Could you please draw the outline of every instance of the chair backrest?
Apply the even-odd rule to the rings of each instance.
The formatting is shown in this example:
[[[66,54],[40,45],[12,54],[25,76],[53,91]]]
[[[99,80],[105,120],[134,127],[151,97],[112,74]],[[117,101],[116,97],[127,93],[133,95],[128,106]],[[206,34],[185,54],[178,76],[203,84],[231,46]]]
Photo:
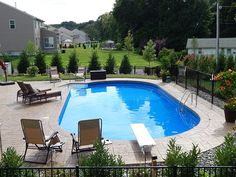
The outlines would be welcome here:
[[[21,119],[21,124],[25,140],[27,144],[39,144],[46,145],[46,143],[41,120],[25,119]]]
[[[102,127],[102,119],[98,119],[82,120],[78,122],[78,133],[80,146],[95,144],[97,141],[101,141]]]
[[[58,71],[56,66],[51,66],[50,71],[50,75],[58,75]]]
[[[28,94],[34,94],[38,93],[38,90],[34,89],[31,85],[32,84],[29,84],[23,83],[25,88],[27,89]]]
[[[28,91],[23,82],[18,81],[17,83],[21,90],[22,90],[23,94],[28,94]]]
[[[78,67],[78,73],[83,73],[84,75],[85,71],[85,68],[83,67]]]

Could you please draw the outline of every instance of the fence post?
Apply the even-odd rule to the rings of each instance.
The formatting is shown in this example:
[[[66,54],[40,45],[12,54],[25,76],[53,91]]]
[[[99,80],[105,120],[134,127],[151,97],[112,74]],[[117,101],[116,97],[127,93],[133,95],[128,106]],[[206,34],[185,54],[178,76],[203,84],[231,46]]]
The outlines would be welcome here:
[[[214,74],[212,74],[211,79],[212,86],[211,95],[211,102],[213,105],[214,99]]]
[[[199,95],[199,71],[197,71],[197,93],[195,94]]]
[[[185,89],[187,89],[187,67],[185,65]]]
[[[136,66],[134,66],[133,68],[134,72],[134,76],[136,73]]]
[[[76,177],[79,177],[79,166],[77,164],[76,169]]]
[[[177,166],[173,166],[173,177],[177,177]]]

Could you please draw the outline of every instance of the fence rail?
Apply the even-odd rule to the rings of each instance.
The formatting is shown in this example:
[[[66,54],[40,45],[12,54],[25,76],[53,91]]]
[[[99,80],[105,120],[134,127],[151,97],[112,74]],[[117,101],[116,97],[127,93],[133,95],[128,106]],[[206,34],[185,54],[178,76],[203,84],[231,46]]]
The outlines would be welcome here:
[[[196,95],[200,96],[214,104],[222,108],[223,108],[223,101],[219,98],[218,98],[216,94],[217,88],[217,83],[213,78],[214,75],[212,74],[205,73],[195,70],[186,67],[182,67],[180,65],[177,69],[176,75],[174,75],[176,82],[176,84],[180,85],[186,89],[188,89],[192,90],[196,92]]]
[[[0,176],[3,177],[62,177],[236,177],[236,167],[232,166],[226,166],[220,167],[222,166],[212,167],[179,167],[173,166],[175,167],[159,166],[120,166],[116,167],[112,166],[106,167],[87,167],[75,166],[77,167],[65,168],[62,167],[58,168],[0,168]]]

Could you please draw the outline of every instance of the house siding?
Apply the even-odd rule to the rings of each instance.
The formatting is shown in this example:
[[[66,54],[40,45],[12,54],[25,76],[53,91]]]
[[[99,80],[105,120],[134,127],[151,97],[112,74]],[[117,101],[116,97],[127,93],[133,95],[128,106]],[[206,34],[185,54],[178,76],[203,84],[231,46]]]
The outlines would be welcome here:
[[[56,52],[59,48],[59,40],[58,42],[59,38],[59,35],[56,33],[52,31],[48,30],[44,28],[41,28],[40,33],[41,38],[40,42],[41,50],[45,51],[43,52],[51,53]],[[53,43],[54,47],[52,48],[45,48],[44,43],[44,39],[49,37],[52,37],[53,39],[54,45]]]
[[[11,54],[15,54],[23,52],[22,51],[26,46],[28,42],[29,41],[33,41],[31,42],[35,43],[35,34],[34,25],[34,21],[33,17],[9,6],[4,4],[0,2],[0,27],[1,25],[0,32],[0,46],[1,44],[0,51],[2,52],[6,52]],[[15,22],[15,29],[10,29],[9,26],[9,20],[14,18]]]

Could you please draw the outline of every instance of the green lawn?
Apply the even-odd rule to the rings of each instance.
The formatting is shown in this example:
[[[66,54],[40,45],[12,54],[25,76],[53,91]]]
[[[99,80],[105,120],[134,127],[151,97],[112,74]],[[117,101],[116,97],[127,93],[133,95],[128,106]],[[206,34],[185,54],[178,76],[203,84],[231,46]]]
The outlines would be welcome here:
[[[108,57],[109,53],[111,52],[112,54],[115,58],[117,67],[119,67],[124,55],[128,53],[127,51],[111,51],[106,50],[96,49],[99,57],[99,61],[101,62],[102,66],[104,66]],[[78,55],[79,61],[79,65],[82,66],[88,66],[90,59],[91,54],[93,50],[92,48],[82,49],[84,48],[76,48],[76,51]],[[145,60],[144,60],[142,56],[134,53],[129,51],[129,59],[132,66],[136,66],[138,68],[142,68],[146,66],[149,66],[149,63]],[[65,68],[68,64],[69,58],[70,53],[75,49],[66,49],[66,51],[63,55],[61,52],[61,54],[63,65]],[[47,65],[50,66],[52,58],[52,54],[47,54],[45,58]],[[13,66],[16,67],[19,60],[19,58],[12,58]],[[156,66],[161,64],[157,61],[153,62],[151,62],[151,66]]]

